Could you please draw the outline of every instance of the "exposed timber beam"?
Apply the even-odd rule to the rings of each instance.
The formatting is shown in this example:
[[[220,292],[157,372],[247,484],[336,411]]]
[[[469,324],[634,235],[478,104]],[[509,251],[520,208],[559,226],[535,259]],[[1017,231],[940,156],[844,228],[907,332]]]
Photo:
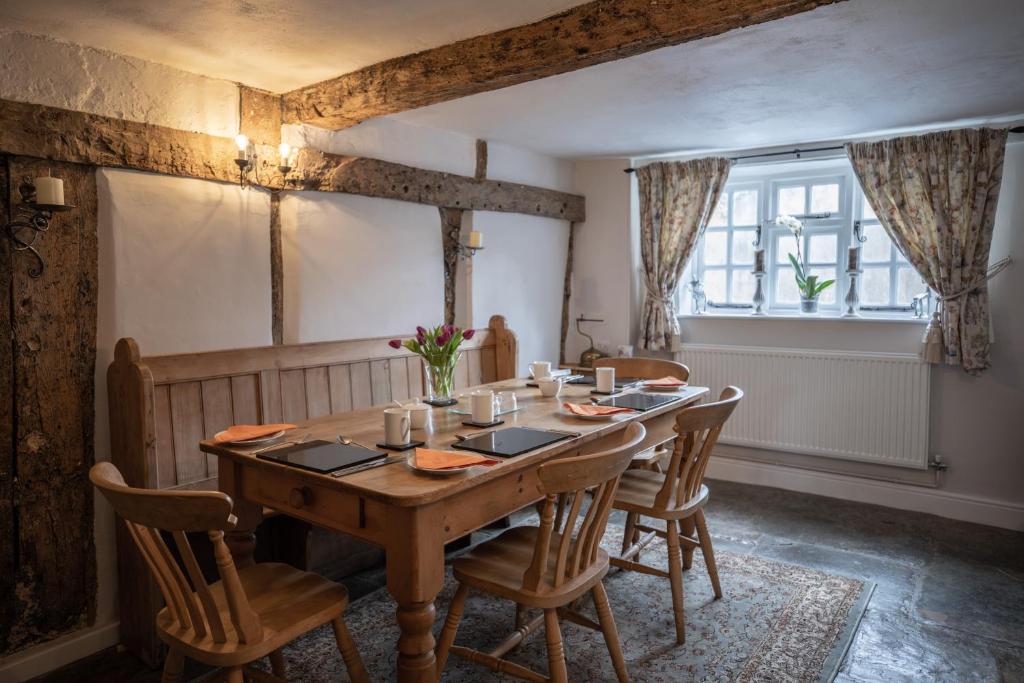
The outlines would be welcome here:
[[[131,169],[170,175],[231,182],[238,182],[237,149],[232,139],[45,106],[0,100],[0,153],[106,167]],[[277,170],[278,151],[274,146],[255,144],[259,184],[269,189],[293,189],[344,193],[414,202],[440,207],[518,213],[578,221],[584,220],[584,197],[538,187],[427,170],[369,158],[334,155],[307,148],[300,150],[293,170],[285,183]]]
[[[564,73],[800,13],[842,0],[675,0],[595,0],[534,23],[492,33],[377,63],[344,75],[286,93],[282,98],[285,123],[304,123],[331,129],[346,128],[371,118],[400,112]]]

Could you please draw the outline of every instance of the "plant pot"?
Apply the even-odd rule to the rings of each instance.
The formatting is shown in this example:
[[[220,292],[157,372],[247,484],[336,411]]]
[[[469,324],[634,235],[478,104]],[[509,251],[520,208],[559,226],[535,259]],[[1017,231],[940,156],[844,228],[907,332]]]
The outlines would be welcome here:
[[[818,313],[818,297],[806,298],[801,297],[800,308],[801,313],[807,315],[814,315]]]

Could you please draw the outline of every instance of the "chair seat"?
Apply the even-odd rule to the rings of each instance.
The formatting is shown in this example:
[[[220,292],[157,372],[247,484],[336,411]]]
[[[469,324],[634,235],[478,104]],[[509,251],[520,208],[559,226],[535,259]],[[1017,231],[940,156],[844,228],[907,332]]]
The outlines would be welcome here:
[[[523,576],[531,564],[537,541],[538,528],[525,526],[507,530],[500,535],[477,546],[469,553],[455,560],[453,570],[455,578],[461,582],[478,589],[530,607],[543,608],[561,607],[588,591],[607,573],[609,562],[607,553],[599,548],[597,560],[579,575],[567,581],[557,588],[540,593],[523,589]],[[560,534],[554,533],[551,540],[551,549],[546,574],[540,585],[551,585],[557,561],[557,548],[561,539]]]
[[[705,504],[709,494],[707,487],[702,484],[697,495],[683,506],[666,510],[656,505],[657,496],[664,484],[666,475],[662,473],[648,470],[630,469],[623,473],[614,502],[614,508],[662,519],[681,519],[691,515]]]
[[[252,608],[258,615],[262,628],[262,640],[251,643],[239,643],[235,641],[234,631],[222,582],[210,584],[210,590],[221,616],[228,642],[215,644],[211,634],[199,638],[193,630],[181,631],[171,618],[166,607],[157,616],[158,633],[165,642],[182,650],[185,654],[214,666],[231,666],[242,656],[247,662],[265,656],[305,633],[342,615],[348,604],[348,593],[344,586],[312,573],[299,570],[288,565],[277,563],[261,563],[239,570],[238,575]]]

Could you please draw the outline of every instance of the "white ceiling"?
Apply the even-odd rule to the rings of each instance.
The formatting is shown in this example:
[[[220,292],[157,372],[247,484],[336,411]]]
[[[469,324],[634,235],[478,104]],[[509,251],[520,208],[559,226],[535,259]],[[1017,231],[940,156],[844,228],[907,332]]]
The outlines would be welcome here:
[[[1024,7],[1021,0],[851,0],[774,22],[566,74],[396,115],[396,120],[459,131],[476,137],[500,141],[563,157],[636,156],[653,153],[753,148],[843,138],[888,130],[1024,113]]]
[[[1,0],[0,5],[0,28],[51,36],[82,45],[105,49],[201,74],[280,92],[317,82],[386,59],[531,22],[579,4],[585,0],[345,0]]]

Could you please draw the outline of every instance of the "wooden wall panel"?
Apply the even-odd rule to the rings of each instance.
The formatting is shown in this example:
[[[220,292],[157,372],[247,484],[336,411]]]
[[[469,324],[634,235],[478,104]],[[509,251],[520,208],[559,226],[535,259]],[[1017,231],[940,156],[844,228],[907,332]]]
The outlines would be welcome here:
[[[24,253],[15,254],[4,268],[7,315],[12,334],[13,364],[14,375],[13,392],[14,455],[16,539],[12,547],[5,544],[3,554],[15,556],[16,601],[13,620],[0,622],[0,655],[90,624],[95,616],[96,572],[93,533],[93,491],[87,477],[93,459],[97,268],[97,210],[95,169],[68,164],[12,157],[8,161],[9,182],[4,186],[11,204],[21,200],[16,188],[21,180],[51,173],[64,179],[65,197],[77,209],[57,216],[36,245],[46,261],[46,270],[41,278],[29,278],[30,257]]]
[[[331,414],[328,371],[327,367],[313,367],[305,370],[305,380],[307,413],[309,419]]]
[[[260,399],[258,379],[256,375],[239,375],[231,378],[231,387],[232,407],[235,424],[258,424],[260,420],[260,412],[259,403]]]
[[[304,370],[299,369],[283,370],[279,372],[282,410],[282,418],[283,422],[295,423],[307,419],[305,376]]]
[[[170,407],[172,418],[172,434],[178,485],[205,479],[208,475],[207,456],[199,450],[198,443],[206,437],[203,422],[201,390],[200,382],[177,383],[170,386]]]
[[[349,367],[351,380],[352,404],[352,408],[357,409],[369,407],[374,404],[371,389],[370,362],[349,363]]]
[[[425,392],[423,378],[423,364],[422,359],[418,356],[411,356],[406,359],[410,396],[423,396]]]
[[[349,366],[345,364],[331,365],[328,370],[331,412],[333,413],[346,412],[352,410],[352,392]]]
[[[156,464],[156,484],[158,488],[168,488],[178,483],[177,471],[173,440],[172,418],[170,404],[170,388],[166,386],[156,386],[154,390],[155,418]]]

